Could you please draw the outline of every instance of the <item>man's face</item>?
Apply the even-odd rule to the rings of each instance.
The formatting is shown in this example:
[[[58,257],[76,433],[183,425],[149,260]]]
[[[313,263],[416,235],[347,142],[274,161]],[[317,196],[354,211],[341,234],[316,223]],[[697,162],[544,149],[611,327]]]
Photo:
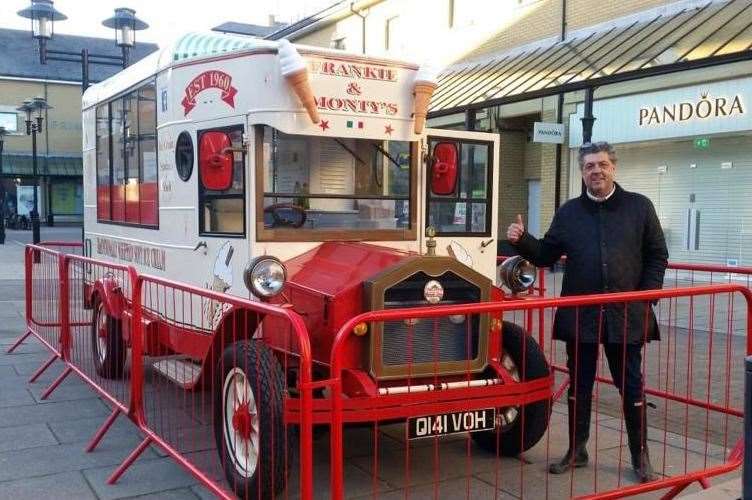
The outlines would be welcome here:
[[[598,152],[585,155],[581,169],[582,178],[586,186],[590,193],[598,197],[603,197],[609,194],[613,190],[616,166],[609,158],[608,153],[604,152]]]

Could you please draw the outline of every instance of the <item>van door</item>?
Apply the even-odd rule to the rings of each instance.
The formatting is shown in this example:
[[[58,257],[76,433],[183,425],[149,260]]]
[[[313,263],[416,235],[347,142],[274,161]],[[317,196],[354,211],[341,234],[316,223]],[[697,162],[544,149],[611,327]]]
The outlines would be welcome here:
[[[198,232],[199,242],[194,252],[202,262],[196,268],[206,273],[205,286],[215,291],[246,295],[242,282],[242,266],[247,262],[248,248],[245,242],[247,235],[246,206],[247,202],[246,157],[243,141],[243,125],[232,125],[202,129],[197,131],[198,153]]]
[[[428,129],[424,145],[425,157],[425,196],[423,208],[422,248],[425,248],[426,228],[431,226],[436,234],[437,254],[453,256],[470,267],[494,280],[496,275],[496,255],[498,224],[498,185],[499,139],[497,134],[475,132]]]

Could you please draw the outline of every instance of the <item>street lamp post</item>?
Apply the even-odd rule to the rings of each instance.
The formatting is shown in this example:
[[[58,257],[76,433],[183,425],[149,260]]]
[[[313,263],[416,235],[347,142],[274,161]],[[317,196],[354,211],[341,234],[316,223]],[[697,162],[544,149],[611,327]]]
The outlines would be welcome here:
[[[32,140],[32,165],[33,185],[34,189],[33,194],[33,207],[30,214],[32,227],[32,236],[34,244],[38,244],[40,240],[40,234],[38,204],[38,184],[39,186],[37,155],[37,133],[41,133],[43,125],[44,116],[44,112],[52,107],[48,105],[44,97],[36,97],[32,99],[26,99],[23,103],[17,110],[25,113],[26,134],[31,136]],[[32,116],[34,112],[37,116]]]
[[[81,65],[81,85],[82,93],[86,91],[90,83],[89,74],[89,68],[90,64],[111,66],[128,67],[130,52],[136,43],[136,31],[147,29],[149,25],[135,17],[135,9],[125,8],[116,8],[114,16],[101,23],[106,27],[115,29],[115,41],[117,46],[121,48],[121,56],[90,53],[88,49],[84,48],[77,52],[48,49],[47,44],[54,36],[54,22],[64,20],[68,17],[55,8],[52,0],[31,0],[31,5],[17,13],[20,16],[31,20],[31,26],[32,36],[38,41],[40,58],[40,64],[45,65],[49,60],[77,63]],[[35,200],[37,195],[37,187],[38,181],[35,176]],[[35,152],[32,158],[37,158]],[[82,226],[82,241],[84,231]]]
[[[134,47],[136,42],[135,33],[148,27],[146,23],[138,19],[135,15],[135,10],[128,8],[116,8],[114,16],[102,22],[103,26],[115,29],[115,37],[116,45],[121,48],[121,56],[116,56],[91,53],[85,48],[78,52],[54,50],[47,47],[54,34],[54,22],[68,19],[65,15],[55,8],[52,0],[31,0],[31,6],[18,12],[19,16],[30,19],[32,24],[32,36],[39,42],[40,64],[46,64],[48,60],[72,62],[81,64],[82,84],[82,91],[89,87],[89,65],[93,64],[128,67],[130,50]]]
[[[4,244],[6,235],[5,230],[5,192],[3,182],[3,168],[2,157],[4,146],[4,141],[5,137],[8,133],[4,126],[0,126],[0,244]]]

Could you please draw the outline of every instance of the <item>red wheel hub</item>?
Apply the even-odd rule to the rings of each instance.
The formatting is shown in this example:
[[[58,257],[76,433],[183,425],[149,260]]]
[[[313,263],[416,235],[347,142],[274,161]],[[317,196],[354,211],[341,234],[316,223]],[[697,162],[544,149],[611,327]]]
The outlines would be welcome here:
[[[252,424],[252,417],[249,410],[248,404],[246,403],[238,406],[235,410],[232,419],[232,424],[235,431],[245,440],[249,440],[251,436]]]

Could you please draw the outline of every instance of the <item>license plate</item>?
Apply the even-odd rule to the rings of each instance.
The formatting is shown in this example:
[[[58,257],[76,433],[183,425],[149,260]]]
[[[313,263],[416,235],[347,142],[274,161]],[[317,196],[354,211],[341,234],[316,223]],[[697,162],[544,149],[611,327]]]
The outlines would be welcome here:
[[[407,423],[408,431],[408,439],[419,439],[468,432],[474,432],[495,429],[496,408],[465,411],[409,418]]]

